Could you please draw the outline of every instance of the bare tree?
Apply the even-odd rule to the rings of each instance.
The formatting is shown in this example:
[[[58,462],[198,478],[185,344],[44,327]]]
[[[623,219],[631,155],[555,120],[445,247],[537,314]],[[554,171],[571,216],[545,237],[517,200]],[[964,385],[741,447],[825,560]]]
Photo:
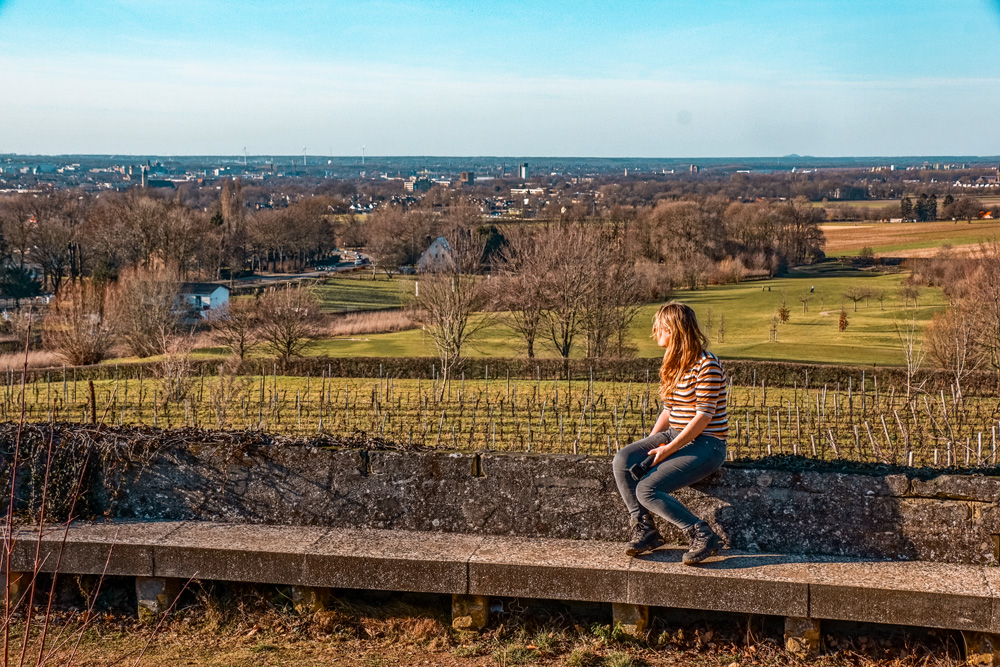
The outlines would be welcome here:
[[[952,375],[957,389],[961,394],[961,387],[968,374],[977,369],[982,362],[984,356],[979,334],[980,326],[978,315],[970,305],[958,304],[944,313],[940,313],[935,316],[925,330],[924,339],[930,357],[937,366],[948,370]]]
[[[869,289],[870,296],[878,301],[880,305],[880,310],[884,310],[884,302],[888,294],[886,290],[881,288],[875,288],[870,290]]]
[[[372,259],[375,269],[383,271],[389,278],[398,271],[400,266],[415,263],[433,238],[436,226],[432,216],[420,211],[405,212],[399,207],[379,208],[371,217],[366,224],[365,234],[368,242],[366,248]]]
[[[924,348],[920,341],[920,332],[915,316],[907,320],[897,320],[893,323],[899,347],[904,356],[906,376],[906,396],[909,401],[915,390],[919,391],[920,387],[914,387],[914,379],[917,372],[923,363],[924,353]]]
[[[634,355],[635,349],[628,335],[630,325],[637,315],[642,303],[642,290],[634,266],[613,243],[612,239],[596,230],[592,230],[596,242],[592,246],[594,255],[590,264],[593,274],[590,281],[590,288],[584,298],[585,309],[582,323],[587,342],[587,356],[592,357],[616,356],[620,358]],[[706,328],[711,329],[711,321]]]
[[[110,314],[115,330],[132,355],[142,357],[164,354],[179,331],[180,325],[177,286],[174,276],[162,271],[133,269],[123,272],[117,283],[111,287],[109,300]]]
[[[869,290],[863,286],[853,285],[848,287],[843,294],[844,297],[854,302],[854,312],[857,312],[857,306],[858,302],[869,298],[870,296]]]
[[[424,321],[426,331],[436,348],[441,365],[441,377],[446,383],[461,361],[463,349],[475,336],[492,323],[492,317],[487,313],[481,313],[488,301],[488,294],[482,277],[476,274],[484,251],[485,238],[456,228],[449,236],[450,251],[436,263],[436,270],[423,276],[419,283],[419,292],[413,304],[421,311],[420,318]]]
[[[561,357],[568,360],[576,337],[582,332],[586,310],[586,300],[591,291],[595,272],[592,262],[597,250],[597,236],[586,228],[578,225],[551,227],[540,236],[541,252],[546,259],[547,269],[542,293],[545,306],[545,334]]]
[[[535,358],[535,346],[544,318],[543,290],[547,267],[539,244],[535,237],[522,229],[518,229],[507,236],[507,245],[502,252],[491,287],[495,305],[507,313],[506,319],[513,330],[519,334],[524,344],[528,358]]]
[[[283,364],[293,357],[301,356],[304,349],[317,334],[320,317],[320,303],[311,290],[297,285],[270,289],[257,300],[257,315],[260,337],[268,349],[272,351]]]
[[[56,299],[45,314],[43,340],[46,348],[53,350],[67,363],[73,365],[95,364],[108,357],[113,341],[113,329],[106,315],[107,305],[107,291],[104,285],[90,281],[82,284],[68,283],[61,288]]]
[[[231,300],[231,301],[221,308],[214,311],[209,311],[208,321],[212,329],[212,338],[229,349],[233,357],[242,361],[245,357],[249,349],[259,341],[259,318],[257,305],[255,301],[250,299]]]
[[[920,292],[919,286],[908,281],[899,287],[898,292],[904,303],[904,308],[908,307],[910,301],[912,300],[914,308],[916,308]]]

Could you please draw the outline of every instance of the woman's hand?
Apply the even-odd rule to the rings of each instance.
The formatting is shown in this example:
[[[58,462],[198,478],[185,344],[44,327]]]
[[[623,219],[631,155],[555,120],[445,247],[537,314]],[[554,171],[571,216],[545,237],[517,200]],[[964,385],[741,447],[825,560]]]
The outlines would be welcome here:
[[[670,447],[668,443],[650,450],[647,454],[655,456],[653,466],[657,465],[667,458],[671,453],[672,448]]]

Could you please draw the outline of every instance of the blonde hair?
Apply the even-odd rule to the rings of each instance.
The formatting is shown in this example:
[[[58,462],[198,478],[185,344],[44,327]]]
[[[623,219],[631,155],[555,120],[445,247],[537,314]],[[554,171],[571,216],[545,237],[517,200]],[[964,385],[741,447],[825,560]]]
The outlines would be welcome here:
[[[664,355],[660,370],[660,384],[659,393],[661,400],[666,400],[671,395],[683,376],[695,363],[707,346],[708,340],[699,327],[696,316],[692,308],[680,302],[672,301],[661,306],[653,319],[653,335],[665,328],[670,329],[671,333]]]

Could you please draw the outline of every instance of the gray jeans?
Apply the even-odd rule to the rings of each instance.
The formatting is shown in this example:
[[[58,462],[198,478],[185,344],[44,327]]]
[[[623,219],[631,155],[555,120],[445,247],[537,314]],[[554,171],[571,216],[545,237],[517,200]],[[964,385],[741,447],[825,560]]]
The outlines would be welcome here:
[[[620,450],[613,459],[613,473],[620,493],[627,507],[631,519],[636,520],[653,512],[683,530],[690,528],[700,520],[681,503],[669,494],[683,487],[693,484],[718,470],[726,459],[726,441],[702,434],[656,466],[639,483],[632,479],[628,468],[646,459],[649,451],[673,440],[680,433],[674,429],[668,429],[630,444]]]

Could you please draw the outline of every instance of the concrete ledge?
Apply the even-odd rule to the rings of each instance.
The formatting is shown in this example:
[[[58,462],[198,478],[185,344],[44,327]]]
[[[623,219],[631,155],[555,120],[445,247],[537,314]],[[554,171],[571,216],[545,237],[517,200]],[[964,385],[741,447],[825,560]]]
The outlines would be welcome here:
[[[469,561],[469,593],[482,595],[620,603],[627,602],[629,567],[631,559],[624,555],[621,544],[569,540],[487,537]]]
[[[485,599],[490,596],[577,600],[647,607],[672,607],[782,616],[800,619],[833,619],[944,628],[973,632],[1000,632],[1000,572],[991,567],[920,562],[873,562],[830,557],[785,556],[724,551],[722,557],[695,568],[680,564],[681,549],[662,549],[636,560],[623,556],[621,544],[553,539],[536,539],[390,530],[341,530],[336,528],[192,522],[115,522],[70,525],[59,571],[76,574],[100,574],[108,563],[108,574],[175,580],[197,578],[327,588],[344,588],[441,593]],[[32,573],[38,530],[18,529],[10,570]],[[65,531],[61,527],[50,527],[42,532],[42,571],[53,571]]]
[[[308,549],[305,555],[303,579],[311,586],[434,593],[464,594],[468,592],[468,561],[483,540],[480,536],[409,531],[329,529],[325,535]]]
[[[754,554],[728,553],[724,559],[714,559],[697,568],[681,564],[682,549],[661,549],[648,556],[633,560],[629,574],[628,601],[633,604],[785,616],[808,617],[810,612],[808,567],[802,557]]]
[[[14,548],[11,554],[11,570],[33,572],[37,549],[40,563],[39,572],[57,571],[70,574],[102,574],[107,564],[106,575],[153,576],[153,547],[180,528],[183,522],[156,522],[120,520],[106,523],[75,523],[68,526],[51,526],[42,531],[40,544],[38,530],[21,529],[16,532]]]
[[[194,522],[186,522],[170,535],[169,543],[160,542],[155,545],[153,551],[155,563],[153,574],[158,577],[270,583],[297,585],[304,585],[304,555],[309,546],[322,539],[329,529],[292,526],[247,525]]]
[[[818,618],[982,631],[995,628],[994,609],[995,600],[986,579],[986,570],[994,569],[921,562],[828,562],[810,564],[809,569],[810,591],[810,615]]]

